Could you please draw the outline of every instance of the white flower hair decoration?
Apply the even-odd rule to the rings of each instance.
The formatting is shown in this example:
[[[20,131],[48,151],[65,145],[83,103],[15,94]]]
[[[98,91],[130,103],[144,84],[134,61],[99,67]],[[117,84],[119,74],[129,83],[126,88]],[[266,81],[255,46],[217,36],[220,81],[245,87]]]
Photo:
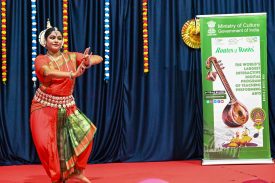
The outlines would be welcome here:
[[[54,28],[56,32],[57,31],[59,30],[55,27],[52,27],[49,19],[47,19],[47,24],[46,29],[42,30],[39,35],[39,42],[41,46],[46,47],[46,44],[45,33],[48,29],[53,28]]]

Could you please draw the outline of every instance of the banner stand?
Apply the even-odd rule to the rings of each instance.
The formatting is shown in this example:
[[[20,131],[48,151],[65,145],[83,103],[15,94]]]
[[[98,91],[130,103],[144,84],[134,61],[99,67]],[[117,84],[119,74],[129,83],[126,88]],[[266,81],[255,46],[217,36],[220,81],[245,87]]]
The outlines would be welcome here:
[[[241,160],[204,160],[202,161],[202,165],[211,165],[228,164],[272,164],[274,163],[272,159],[243,159]]]
[[[200,24],[202,79],[203,127],[204,157],[201,165],[234,164],[269,164],[273,163],[271,157],[269,132],[267,68],[267,46],[266,13],[248,13],[245,14],[198,15]]]

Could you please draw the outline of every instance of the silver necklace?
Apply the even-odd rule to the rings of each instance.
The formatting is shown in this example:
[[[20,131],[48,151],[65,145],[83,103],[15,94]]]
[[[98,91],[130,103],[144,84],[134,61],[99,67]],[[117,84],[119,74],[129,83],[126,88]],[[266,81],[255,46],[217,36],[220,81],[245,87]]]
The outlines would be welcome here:
[[[68,63],[67,63],[65,58],[62,52],[61,55],[59,55],[56,59],[51,55],[47,52],[47,55],[50,59],[52,61],[55,63],[59,71],[60,71],[60,68],[57,62],[57,61],[60,57],[61,56],[62,56],[66,65],[68,71],[70,72],[70,70],[68,66]]]

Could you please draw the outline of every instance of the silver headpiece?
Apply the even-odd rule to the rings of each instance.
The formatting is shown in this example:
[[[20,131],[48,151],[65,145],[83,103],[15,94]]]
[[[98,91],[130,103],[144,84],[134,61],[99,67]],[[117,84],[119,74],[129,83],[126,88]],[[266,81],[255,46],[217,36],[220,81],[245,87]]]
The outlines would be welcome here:
[[[47,19],[47,25],[46,29],[42,30],[39,35],[39,42],[41,46],[46,47],[46,44],[45,33],[49,28],[53,28],[52,27],[50,23],[50,21],[51,20]],[[59,30],[55,27],[54,27],[57,32]]]

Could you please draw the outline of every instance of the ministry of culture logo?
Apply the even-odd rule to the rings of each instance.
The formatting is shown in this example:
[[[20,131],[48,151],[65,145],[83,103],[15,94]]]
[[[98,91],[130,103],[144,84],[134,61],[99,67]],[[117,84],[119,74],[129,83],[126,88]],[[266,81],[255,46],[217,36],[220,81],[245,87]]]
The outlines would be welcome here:
[[[208,35],[216,35],[216,31],[215,28],[216,22],[212,20],[207,22],[208,26]]]

